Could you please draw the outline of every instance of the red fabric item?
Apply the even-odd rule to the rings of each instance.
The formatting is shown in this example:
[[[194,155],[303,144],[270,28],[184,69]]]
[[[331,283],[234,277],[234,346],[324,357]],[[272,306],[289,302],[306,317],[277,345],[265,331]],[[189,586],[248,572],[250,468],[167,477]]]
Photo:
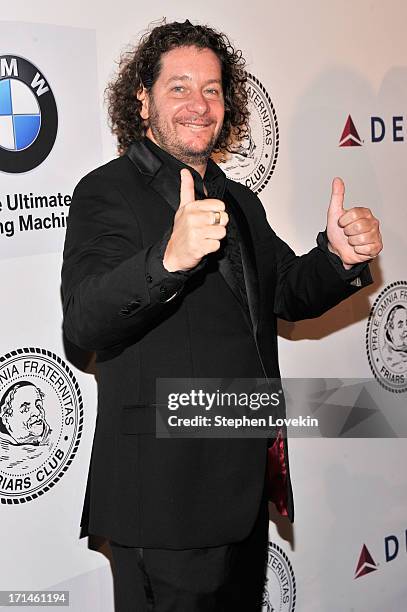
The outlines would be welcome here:
[[[287,491],[287,470],[285,461],[284,446],[284,441],[280,429],[278,435],[272,446],[268,448],[267,475],[268,492],[269,500],[275,504],[278,511],[282,516],[288,516]]]

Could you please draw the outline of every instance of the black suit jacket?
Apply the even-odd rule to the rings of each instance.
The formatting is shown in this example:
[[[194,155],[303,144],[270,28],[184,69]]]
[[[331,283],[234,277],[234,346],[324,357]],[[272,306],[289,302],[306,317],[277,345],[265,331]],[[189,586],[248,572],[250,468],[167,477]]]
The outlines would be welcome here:
[[[232,308],[233,282],[226,267],[210,275],[204,268],[192,275],[172,300],[171,274],[152,280],[148,267],[152,249],[161,249],[162,238],[172,226],[174,214],[174,188],[168,184],[168,168],[143,141],[132,144],[127,154],[95,170],[81,180],[74,192],[67,229],[62,276],[65,334],[74,344],[97,353],[98,385],[98,414],[82,521],[82,535],[94,533],[128,545],[164,548],[185,548],[215,546],[243,539],[248,535],[256,517],[264,487],[268,450],[266,439],[157,439],[151,425],[157,377],[200,377],[246,376],[239,358],[239,347],[216,341],[216,334],[222,334],[222,323],[236,327],[236,336],[253,340],[268,378],[279,378],[276,316],[290,321],[318,316],[359,289],[340,273],[321,246],[299,257],[271,230],[259,199],[248,188],[227,179],[226,187],[242,241],[242,258],[250,315],[250,335],[236,308]],[[293,504],[289,472],[287,443],[284,439],[285,462],[288,473],[285,491],[289,518],[293,520]],[[362,286],[372,281],[367,268],[360,275]],[[174,179],[179,193],[179,175]],[[213,339],[208,336],[215,327]]]

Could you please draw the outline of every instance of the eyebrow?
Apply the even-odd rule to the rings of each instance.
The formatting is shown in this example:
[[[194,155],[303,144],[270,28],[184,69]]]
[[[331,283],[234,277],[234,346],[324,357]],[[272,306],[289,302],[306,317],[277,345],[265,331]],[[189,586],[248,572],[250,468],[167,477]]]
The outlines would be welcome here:
[[[175,75],[171,77],[166,81],[166,85],[167,85],[173,81],[190,81],[192,80],[190,76],[185,74],[183,75]],[[205,86],[211,83],[216,83],[220,85],[221,85],[221,80],[216,78],[212,78],[214,79],[209,79],[205,81],[204,86]]]

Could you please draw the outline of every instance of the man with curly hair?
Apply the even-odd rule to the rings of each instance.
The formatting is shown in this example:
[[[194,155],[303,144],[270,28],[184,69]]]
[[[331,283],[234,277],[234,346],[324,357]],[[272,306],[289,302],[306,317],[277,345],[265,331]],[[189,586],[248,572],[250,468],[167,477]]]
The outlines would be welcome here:
[[[108,89],[111,126],[118,139],[120,157],[88,174],[75,189],[67,230],[62,277],[65,333],[74,344],[97,353],[98,385],[98,415],[82,521],[83,533],[106,536],[113,550],[116,611],[261,611],[267,554],[268,516],[267,499],[273,499],[281,513],[294,520],[287,445],[283,431],[275,440],[260,438],[158,438],[155,434],[156,379],[205,379],[279,378],[275,317],[293,320],[317,316],[372,281],[366,263],[382,249],[377,221],[366,208],[343,209],[343,182],[334,180],[326,232],[319,234],[317,247],[300,258],[270,229],[261,202],[249,189],[228,179],[211,158],[247,136],[249,119],[244,60],[224,33],[188,21],[161,24],[145,34],[138,45],[122,58],[118,76]]]

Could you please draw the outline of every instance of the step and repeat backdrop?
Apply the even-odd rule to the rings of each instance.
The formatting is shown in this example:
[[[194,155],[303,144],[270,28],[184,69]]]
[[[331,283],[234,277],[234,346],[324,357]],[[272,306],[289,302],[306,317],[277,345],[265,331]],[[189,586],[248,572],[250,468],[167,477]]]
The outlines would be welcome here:
[[[325,398],[341,410],[340,436],[289,440],[297,520],[292,526],[270,506],[268,575],[263,604],[263,612],[397,612],[405,610],[407,555],[407,451],[402,422],[407,395],[407,206],[407,79],[405,23],[407,7],[403,1],[361,0],[354,2],[311,0],[302,3],[262,2],[209,2],[194,8],[184,0],[152,2],[142,8],[129,0],[120,0],[116,4],[74,1],[65,6],[41,0],[31,7],[19,0],[2,10],[0,31],[0,383],[0,591],[68,590],[70,610],[113,612],[113,591],[108,548],[100,541],[79,539],[79,526],[96,415],[97,390],[94,360],[63,341],[60,275],[65,229],[74,186],[86,172],[116,156],[115,142],[108,129],[103,93],[121,52],[152,22],[188,19],[210,25],[227,33],[247,58],[251,120],[249,137],[220,164],[229,177],[242,182],[259,194],[272,226],[299,254],[313,248],[317,233],[325,227],[332,178],[340,175],[346,184],[346,206],[367,205],[380,218],[385,249],[371,267],[375,283],[318,320],[279,324],[279,349],[283,377],[327,380]],[[399,421],[369,429],[369,419],[391,411],[397,399]],[[335,391],[347,386],[346,401],[336,399]],[[358,381],[365,380],[378,391],[368,392]],[[12,410],[16,406],[32,406],[26,411]]]

